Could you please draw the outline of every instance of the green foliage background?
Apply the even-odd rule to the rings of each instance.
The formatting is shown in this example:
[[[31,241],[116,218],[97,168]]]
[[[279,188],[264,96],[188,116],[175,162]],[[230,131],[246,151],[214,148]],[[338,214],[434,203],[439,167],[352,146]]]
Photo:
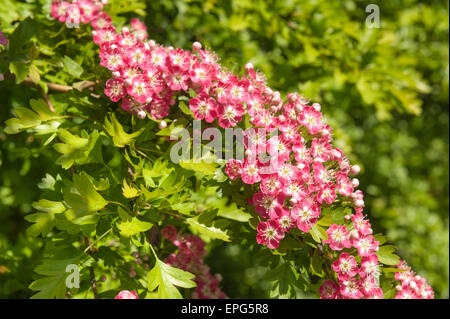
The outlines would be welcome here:
[[[253,0],[181,0],[165,1],[133,1],[136,8],[130,17],[146,12],[145,20],[151,38],[160,43],[188,49],[195,40],[216,51],[224,64],[237,70],[247,62],[251,62],[265,73],[271,86],[283,92],[297,91],[322,104],[323,111],[335,129],[336,142],[362,169],[359,179],[366,196],[366,209],[377,233],[382,231],[399,249],[398,254],[431,283],[438,297],[449,297],[449,125],[448,102],[449,94],[448,1],[372,1],[346,0],[341,1]],[[26,234],[24,230],[29,224],[23,217],[33,211],[31,203],[39,198],[41,191],[37,186],[46,173],[53,174],[54,160],[38,149],[30,147],[33,141],[23,135],[7,136],[0,130],[0,297],[28,297],[33,293],[26,287],[34,278],[33,269],[42,259],[42,243]],[[224,290],[231,297],[266,297],[267,283],[262,279],[265,272],[258,264],[258,257],[242,247],[216,243],[207,259],[214,271],[222,273]],[[48,9],[48,0],[23,1],[0,0],[0,18],[4,32],[11,33],[15,27],[14,22]],[[13,115],[13,109],[28,104],[29,98],[36,96],[36,91],[0,82],[0,118],[2,123]],[[381,29],[367,29],[365,6],[376,2],[380,8]],[[91,51],[78,54],[95,55]]]

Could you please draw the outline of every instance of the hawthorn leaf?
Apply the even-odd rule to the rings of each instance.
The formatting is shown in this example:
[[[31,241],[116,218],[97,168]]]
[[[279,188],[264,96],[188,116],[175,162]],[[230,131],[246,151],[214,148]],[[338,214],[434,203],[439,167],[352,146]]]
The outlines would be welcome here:
[[[34,291],[39,291],[30,298],[32,299],[62,299],[65,297],[66,287],[66,278],[69,273],[66,273],[66,267],[71,264],[78,264],[81,256],[76,256],[78,257],[62,260],[44,259],[42,264],[37,266],[34,270],[37,273],[46,277],[34,281],[30,284],[29,288]]]
[[[83,71],[83,69],[79,64],[69,57],[68,56],[64,56],[61,60],[65,70],[66,71],[72,76],[76,78],[78,78],[82,75]]]
[[[170,266],[166,264],[157,258],[156,259],[155,265],[152,269],[148,274],[147,279],[148,282],[147,287],[150,292],[158,288],[157,293],[155,297],[159,299],[182,299],[182,297],[176,286],[186,288],[192,288],[196,286],[196,283],[192,280],[196,277],[192,274],[183,270]]]
[[[44,199],[38,201],[33,203],[32,207],[40,212],[25,216],[25,219],[33,224],[27,229],[27,233],[32,236],[37,237],[40,233],[44,238],[48,235],[55,225],[55,214],[59,214],[66,210],[66,207],[60,202],[55,202]]]
[[[73,175],[73,184],[77,191],[64,195],[64,199],[67,204],[70,208],[66,213],[66,217],[71,221],[75,222],[76,219],[84,216],[91,213],[96,212],[102,209],[106,206],[108,202],[96,191],[94,186],[88,176],[85,172],[82,172],[78,175]]]
[[[227,222],[224,220],[208,221],[204,221],[201,219],[202,215],[193,217],[186,219],[186,221],[192,230],[213,239],[219,239],[225,241],[231,241],[229,236],[228,231],[223,229]]]
[[[126,180],[125,179],[123,180],[122,193],[125,198],[133,198],[138,196],[139,195],[139,191],[135,188],[129,185],[128,184]]]
[[[397,265],[400,261],[400,257],[394,254],[393,252],[396,251],[396,247],[391,245],[383,245],[385,246],[381,246],[376,254],[378,257],[380,262],[386,265]]]
[[[125,132],[122,126],[117,119],[114,113],[110,116],[110,120],[107,116],[105,119],[104,127],[107,132],[112,138],[114,144],[118,147],[122,148],[132,143],[136,137],[140,135],[146,128],[141,128],[139,131],[129,134]]]
[[[127,237],[131,237],[132,236],[148,230],[154,225],[148,222],[141,221],[135,217],[134,217],[129,220],[123,221],[117,224],[118,229],[119,228],[121,236]]]

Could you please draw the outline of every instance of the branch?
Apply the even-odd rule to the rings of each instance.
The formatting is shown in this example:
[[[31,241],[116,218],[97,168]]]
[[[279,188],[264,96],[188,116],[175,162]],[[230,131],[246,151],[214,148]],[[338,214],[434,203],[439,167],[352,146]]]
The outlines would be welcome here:
[[[90,81],[82,81],[80,85],[76,87],[74,86],[63,85],[55,83],[46,82],[47,86],[50,91],[57,92],[67,92],[72,90],[75,88],[79,90],[89,89],[93,87],[98,84],[98,82]],[[36,86],[36,84],[32,81],[30,77],[26,77],[21,83],[23,83],[29,85]],[[12,74],[7,74],[6,73],[5,78],[11,80],[15,81],[15,76]]]

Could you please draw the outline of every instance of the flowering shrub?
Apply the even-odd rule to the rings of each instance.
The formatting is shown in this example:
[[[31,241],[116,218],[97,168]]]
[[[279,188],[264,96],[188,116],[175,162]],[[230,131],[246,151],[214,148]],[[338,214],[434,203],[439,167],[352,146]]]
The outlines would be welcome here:
[[[385,237],[374,233],[364,213],[364,197],[356,177],[361,168],[351,164],[341,150],[332,145],[332,129],[323,117],[320,104],[314,103],[297,93],[288,93],[286,99],[267,85],[264,76],[248,63],[239,77],[220,65],[217,55],[197,42],[193,43],[191,51],[162,46],[149,39],[145,25],[137,19],[132,19],[129,27],[115,28],[114,21],[119,19],[113,3],[91,0],[53,1],[51,8],[52,22],[45,22],[87,42],[86,47],[94,47],[88,38],[91,31],[96,48],[89,52],[88,58],[65,55],[58,62],[68,74],[65,82],[84,79],[70,85],[42,81],[41,74],[57,82],[65,81],[42,71],[52,65],[34,62],[40,53],[30,52],[31,62],[19,63],[12,60],[9,69],[18,83],[29,82],[41,86],[43,99],[29,101],[31,108],[17,108],[17,118],[7,120],[6,134],[14,134],[25,131],[42,140],[42,149],[52,144],[59,156],[54,163],[61,166],[55,177],[48,174],[41,184],[44,198],[32,205],[38,212],[27,216],[30,234],[46,238],[46,260],[34,270],[45,277],[29,285],[38,298],[64,297],[67,292],[81,294],[88,291],[95,297],[113,297],[117,299],[156,298],[225,298],[226,294],[220,289],[220,275],[212,275],[203,260],[206,254],[205,243],[214,240],[257,243],[252,249],[270,251],[269,273],[279,296],[290,295],[297,289],[318,293],[321,298],[434,298],[431,287],[394,254],[395,246],[385,245]],[[196,134],[190,123],[191,119],[204,121],[209,128],[216,128],[225,133],[231,128],[243,128],[244,157],[224,161],[207,152],[214,160],[209,162],[204,157],[172,163],[174,133],[187,129]],[[66,287],[63,274],[68,264],[78,264],[84,277],[90,276],[90,286]],[[11,35],[10,55],[24,49],[23,28]],[[99,290],[98,273],[105,273],[107,289]],[[207,149],[208,145],[201,144],[200,151]]]

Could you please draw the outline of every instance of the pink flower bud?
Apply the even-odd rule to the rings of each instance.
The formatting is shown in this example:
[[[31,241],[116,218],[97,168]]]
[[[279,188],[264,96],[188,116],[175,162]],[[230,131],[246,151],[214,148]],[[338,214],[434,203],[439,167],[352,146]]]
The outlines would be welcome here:
[[[360,172],[360,166],[356,165],[354,165],[351,167],[350,174],[353,175],[358,175]]]
[[[141,110],[139,111],[138,111],[137,115],[140,119],[144,119],[146,118],[147,114],[145,111]]]
[[[201,50],[202,48],[202,46],[200,42],[194,42],[192,45],[192,50],[193,52],[197,52]]]
[[[294,108],[295,108],[295,110],[297,113],[298,114],[302,113],[303,109],[303,106],[300,104],[296,104]]]
[[[353,178],[351,181],[352,185],[353,188],[357,188],[359,185],[359,180],[357,178]]]
[[[320,112],[321,110],[321,105],[318,103],[313,103],[312,106],[316,111]]]
[[[344,217],[346,221],[349,221],[351,219],[351,215],[347,214],[348,215],[344,215],[346,216]]]
[[[254,69],[254,67],[252,63],[248,62],[244,67],[246,71],[253,69]]]
[[[163,129],[167,127],[168,126],[166,121],[162,120],[159,124],[160,125],[158,125],[160,129]]]
[[[365,205],[363,200],[359,199],[357,200],[356,200],[354,204],[355,204],[355,206],[359,208],[363,208]]]

